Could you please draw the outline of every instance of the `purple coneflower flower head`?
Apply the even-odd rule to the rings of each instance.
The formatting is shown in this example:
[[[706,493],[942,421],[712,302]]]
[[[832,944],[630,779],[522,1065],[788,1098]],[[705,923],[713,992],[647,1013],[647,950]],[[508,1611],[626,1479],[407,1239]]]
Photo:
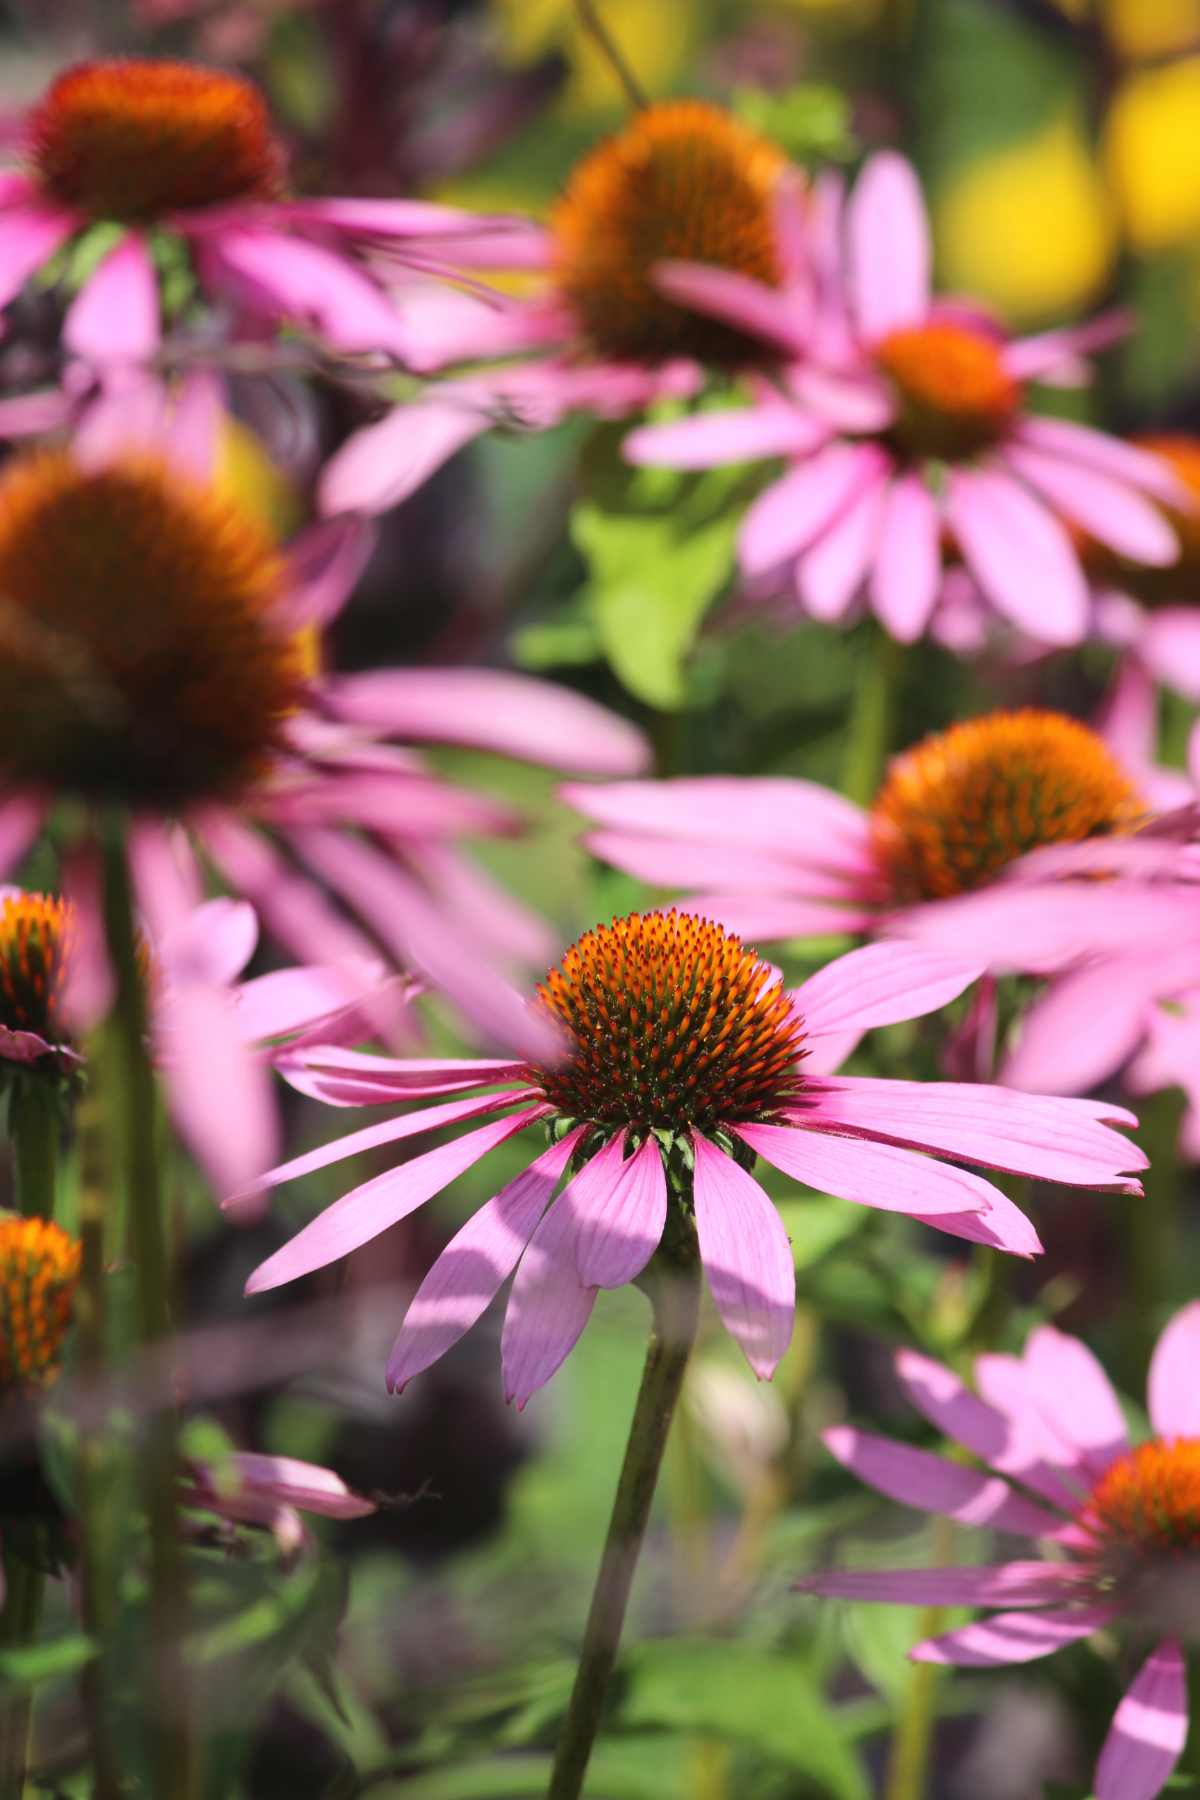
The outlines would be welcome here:
[[[207,295],[221,297],[258,324],[307,324],[334,350],[405,358],[405,324],[364,251],[377,246],[425,271],[440,264],[435,246],[445,234],[505,234],[505,220],[486,221],[423,202],[289,198],[284,154],[260,91],[243,76],[194,64],[145,59],[85,62],[61,73],[27,116],[23,169],[5,174],[0,192],[0,304],[8,305],[29,278],[97,224],[115,231],[115,240],[83,280],[64,321],[65,347],[88,363],[108,367],[145,361],[157,350],[163,325],[162,276],[169,245],[177,279],[183,273]]]
[[[957,1161],[1132,1194],[1145,1159],[1112,1125],[1135,1123],[1127,1111],[1087,1101],[1020,1096],[1002,1089],[834,1076],[848,1041],[868,1028],[927,1013],[961,993],[978,972],[911,945],[873,945],[833,962],[795,990],[721,926],[674,911],[630,916],[586,933],[541,984],[535,1010],[560,1030],[554,1061],[420,1061],[312,1048],[278,1065],[299,1090],[338,1106],[439,1097],[437,1104],[364,1129],[295,1159],[267,1176],[270,1186],[445,1125],[476,1120],[471,1132],[369,1180],[336,1200],[250,1276],[248,1293],[273,1288],[341,1259],[407,1216],[503,1141],[536,1127],[547,1126],[550,1143],[464,1226],[434,1265],[412,1303],[388,1368],[395,1388],[437,1359],[473,1324],[515,1270],[501,1341],[506,1395],[521,1406],[558,1368],[584,1329],[599,1290],[634,1282],[674,1232],[694,1230],[716,1308],[758,1376],[771,1376],[791,1336],[794,1306],[794,1260],[779,1214],[751,1171],[759,1157],[805,1186],[922,1221],[962,1238],[1028,1256],[1041,1248],[1029,1220],[986,1178],[954,1165]]]
[[[746,576],[791,581],[798,609],[822,621],[844,620],[863,596],[890,635],[908,643],[925,633],[941,592],[946,544],[952,543],[994,611],[1048,643],[1073,644],[1085,637],[1089,615],[1087,583],[1071,533],[1078,528],[1134,563],[1170,564],[1178,553],[1175,533],[1153,499],[1187,500],[1171,469],[1148,452],[1087,427],[1034,415],[1027,400],[1029,383],[1077,378],[1079,354],[1109,340],[1121,324],[1111,319],[1016,341],[976,308],[932,295],[929,225],[916,176],[901,156],[885,151],[867,162],[846,208],[843,234],[839,188],[828,181],[817,192],[824,221],[811,226],[817,241],[833,241],[836,273],[820,290],[816,325],[803,317],[807,359],[748,410],[721,411],[633,432],[625,449],[633,461],[694,468],[764,456],[787,456],[790,468],[757,498],[743,522],[739,555]],[[726,323],[779,341],[792,297],[757,281],[736,292],[698,268],[673,271],[670,291]]]
[[[1145,789],[1158,783],[1138,754],[1125,763],[1096,731],[1064,714],[1027,709],[989,714],[937,733],[892,760],[875,800],[867,809],[816,783],[796,778],[697,777],[666,781],[567,786],[564,797],[599,826],[585,839],[591,852],[642,880],[689,891],[687,906],[721,920],[743,936],[768,940],[839,931],[917,936],[929,946],[998,972],[1039,972],[1138,937],[1184,927],[1185,897],[1168,888],[1152,891],[1136,880],[1076,883],[1031,880],[1052,846],[1089,845],[1100,869],[1109,843],[1142,848],[1140,827],[1153,828]],[[1169,798],[1180,798],[1177,776]]]
[[[378,511],[397,503],[457,449],[497,422],[542,429],[576,409],[615,419],[638,411],[654,400],[697,392],[708,370],[760,364],[801,353],[814,310],[804,180],[776,146],[720,107],[692,99],[651,104],[583,158],[570,175],[547,227],[531,227],[525,239],[493,233],[451,253],[480,267],[497,267],[519,249],[525,266],[542,266],[546,282],[531,299],[428,290],[425,309],[412,302],[408,316],[410,361],[429,370],[490,356],[521,357],[499,369],[447,380],[426,397],[358,433],[331,460],[321,484],[324,509]],[[678,262],[703,264],[711,282],[738,299],[741,310],[735,322],[705,316],[672,296],[671,269]],[[802,422],[783,448],[807,448],[813,433]],[[771,305],[754,305],[759,293],[770,296]]]
[[[1195,1641],[1200,1597],[1200,1400],[1195,1375],[1200,1349],[1200,1305],[1191,1304],[1171,1320],[1157,1343],[1147,1380],[1151,1439],[1132,1446],[1117,1398],[1098,1360],[1081,1341],[1045,1326],[1032,1334],[1021,1357],[990,1354],[976,1360],[976,1393],[948,1369],[908,1349],[897,1352],[896,1373],[917,1409],[987,1466],[978,1469],[845,1426],[825,1432],[826,1446],[860,1479],[902,1504],[1044,1543],[1048,1557],[990,1566],[890,1572],[839,1570],[798,1583],[806,1592],[903,1604],[997,1607],[990,1617],[915,1646],[917,1660],[979,1668],[1011,1666],[1046,1656],[1103,1628],[1120,1624],[1154,1645],[1118,1708],[1095,1773],[1096,1800],[1153,1800],[1166,1783],[1186,1742],[1189,1723],[1184,1646]]]

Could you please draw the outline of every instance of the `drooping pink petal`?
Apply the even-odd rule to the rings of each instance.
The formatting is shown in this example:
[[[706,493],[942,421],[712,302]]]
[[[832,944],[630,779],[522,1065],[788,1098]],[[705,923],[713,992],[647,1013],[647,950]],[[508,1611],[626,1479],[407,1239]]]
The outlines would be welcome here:
[[[999,1077],[1006,1085],[1036,1093],[1086,1093],[1125,1065],[1145,1034],[1148,1011],[1153,1002],[1155,984],[1146,959],[1133,959],[1127,964],[1115,960],[1095,963],[1060,977],[1037,998],[1021,1020],[1017,1039],[1003,1060]]]
[[[747,575],[763,574],[807,548],[854,497],[864,466],[874,468],[877,462],[873,447],[865,448],[836,441],[820,449],[779,478],[756,499],[745,514],[739,533],[739,559]]]
[[[1153,566],[1174,563],[1180,551],[1177,536],[1162,511],[1133,486],[1088,466],[1018,442],[1009,446],[1004,453],[1004,463],[1039,493],[1058,512],[1122,556]]]
[[[545,1151],[466,1221],[435,1261],[412,1299],[389,1359],[387,1375],[389,1389],[400,1392],[411,1379],[441,1357],[478,1320],[519,1261],[584,1131],[581,1126]]]
[[[278,1128],[268,1069],[245,1047],[235,1020],[232,995],[211,983],[185,982],[173,985],[159,1003],[156,1043],[165,1076],[168,1101],[175,1123],[222,1200],[250,1190],[278,1154]],[[258,1209],[244,1205],[241,1216]]]
[[[793,991],[793,999],[813,1036],[850,1029],[863,1030],[914,1018],[939,1009],[962,993],[983,972],[981,966],[953,959],[918,945],[891,943],[867,945],[836,959]]]
[[[239,1031],[245,1042],[260,1044],[316,1030],[333,1032],[343,1016],[366,997],[377,992],[387,981],[386,971],[380,963],[351,965],[320,965],[275,970],[239,985],[234,996]]]
[[[719,320],[792,356],[804,355],[809,346],[813,323],[810,297],[803,288],[776,288],[742,273],[712,265],[664,260],[651,269],[651,282],[664,295],[682,305]]]
[[[947,477],[946,518],[970,570],[995,608],[1040,642],[1065,645],[1076,644],[1085,636],[1088,614],[1088,587],[1067,533],[1050,512],[1014,479],[998,470],[956,468]]]
[[[1088,426],[1062,419],[1031,415],[1022,420],[1020,434],[1022,441],[1051,453],[1076,460],[1154,496],[1169,505],[1187,507],[1194,503],[1187,489],[1170,465],[1151,451]]]
[[[1073,1509],[1077,1496],[1042,1455],[1040,1439],[1035,1445],[1012,1416],[966,1388],[951,1370],[907,1346],[896,1353],[894,1367],[910,1403],[947,1437],[961,1444],[991,1466],[1058,1505]]]
[[[974,1374],[977,1386],[986,1401],[1011,1420],[1014,1436],[1013,1449],[1005,1453],[1006,1473],[1024,1476],[1023,1461],[1033,1459],[1061,1472],[1068,1487],[1080,1498],[1091,1482],[1079,1447],[1059,1430],[1054,1419],[1040,1404],[1039,1390],[1029,1366],[1022,1357],[988,1352],[976,1358]]]
[[[68,424],[77,407],[74,397],[58,388],[14,395],[0,400],[0,439],[20,438],[56,432]]]
[[[889,634],[902,643],[915,642],[925,631],[938,596],[941,572],[941,525],[936,503],[917,472],[900,475],[889,487],[881,524],[871,580],[871,596],[875,612]]]
[[[303,197],[280,204],[275,210],[280,217],[296,224],[329,227],[353,239],[414,243],[425,238],[440,240],[439,249],[467,266],[483,266],[483,245],[489,246],[495,256],[490,266],[507,269],[543,267],[553,245],[546,228],[517,216],[471,212],[432,201],[367,197]]]
[[[1038,1327],[1027,1341],[1024,1357],[1040,1412],[1063,1439],[1077,1448],[1088,1467],[1099,1474],[1130,1448],[1122,1412],[1109,1379],[1093,1352],[1079,1340],[1048,1325]]]
[[[633,1280],[641,1273],[658,1247],[667,1216],[667,1188],[658,1141],[650,1135],[631,1157],[622,1161],[626,1134],[622,1130],[594,1157],[590,1159],[568,1185],[558,1204],[575,1217],[575,1258],[577,1274],[584,1287],[616,1288]]]
[[[63,342],[72,353],[95,367],[146,363],[156,352],[161,334],[157,274],[141,235],[130,231],[99,263],[68,309],[62,328]]]
[[[507,1138],[516,1134],[542,1115],[534,1108],[483,1126],[372,1179],[336,1200],[249,1275],[245,1289],[247,1295],[267,1291],[342,1259],[414,1211]]]
[[[863,1481],[891,1499],[924,1511],[945,1515],[961,1523],[1036,1538],[1051,1536],[1059,1529],[1059,1519],[1013,1489],[1007,1481],[917,1449],[847,1426],[826,1429],[822,1439],[835,1458]]]
[[[777,1125],[741,1124],[730,1128],[774,1167],[815,1190],[882,1210],[934,1217],[941,1213],[990,1212],[996,1190],[982,1178],[907,1150],[866,1140]]]
[[[1077,1185],[1138,1193],[1140,1185],[1128,1172],[1148,1166],[1144,1152],[1102,1121],[1110,1111],[1099,1102],[1020,1093],[998,1086],[970,1083],[914,1082],[872,1077],[834,1076],[813,1083],[788,1116],[814,1129],[842,1129],[913,1148],[923,1148],[986,1167]],[[1136,1124],[1133,1116],[1117,1108],[1117,1116]]]
[[[290,628],[298,630],[308,627],[326,628],[334,620],[355,588],[375,545],[375,534],[361,519],[334,519],[311,527],[297,536],[288,548],[285,584],[284,616]]]
[[[1156,1800],[1172,1774],[1186,1744],[1189,1726],[1189,1706],[1186,1664],[1181,1646],[1174,1639],[1162,1642],[1143,1665],[1118,1706],[1096,1768],[1095,1800]]]
[[[323,514],[384,513],[412,494],[450,458],[490,427],[490,416],[484,407],[464,401],[431,400],[398,406],[380,420],[353,433],[323,466],[318,488],[318,504]]]
[[[882,924],[885,930],[926,945],[948,958],[955,956],[998,974],[1015,972],[1050,974],[1089,955],[1124,954],[1131,942],[1171,941],[1189,930],[1195,902],[1182,894],[1135,881],[1064,882],[1025,886],[1014,878],[970,894],[922,904],[890,915]],[[1178,859],[1176,846],[1115,840],[1062,847],[1067,851],[1096,850],[1095,868],[1100,871],[1107,857],[1119,866],[1126,857],[1158,869]]]
[[[716,922],[751,945],[786,938],[862,932],[873,926],[876,916],[872,907],[853,907],[807,897],[756,892],[746,894],[707,892],[689,896],[685,910]],[[832,1063],[826,1061],[827,1046],[847,1036],[840,1033],[811,1040],[806,1068],[823,1071],[839,1066],[841,1058]],[[855,1043],[862,1033],[852,1033]]]
[[[1044,1248],[1030,1219],[999,1188],[992,1188],[988,1212],[936,1213],[914,1212],[911,1216],[915,1222],[980,1245],[1024,1258],[1031,1258],[1042,1254]]]
[[[0,307],[6,306],[19,292],[29,277],[52,258],[77,228],[78,221],[68,213],[32,203],[24,206],[15,206],[0,212]]]
[[[1200,1304],[1199,1300],[1188,1305],[1174,1315],[1159,1337],[1150,1364],[1147,1391],[1149,1413],[1155,1432],[1164,1437],[1200,1438]]]
[[[578,773],[621,776],[641,773],[650,763],[650,750],[643,733],[608,709],[557,685],[508,671],[462,668],[393,669],[332,679],[327,685],[329,707],[341,720],[397,735],[408,741],[460,744]]]
[[[797,408],[777,401],[765,401],[752,408],[704,412],[664,424],[639,426],[625,438],[621,450],[627,461],[639,465],[662,465],[678,469],[701,469],[728,463],[780,456],[807,456],[829,437],[829,427]]]
[[[1012,342],[1005,347],[1004,360],[1008,373],[1017,381],[1043,380],[1064,382],[1066,374],[1077,380],[1075,372],[1083,357],[1119,342],[1128,335],[1135,322],[1133,315],[1126,309],[1112,309],[1104,314],[1080,324],[1048,331]]]
[[[849,291],[861,336],[872,344],[892,331],[921,323],[927,312],[931,288],[931,250],[928,221],[919,184],[912,166],[899,154],[884,151],[870,158],[859,176],[849,200],[846,223]]]
[[[828,624],[844,617],[863,585],[874,560],[887,497],[890,462],[882,455],[871,468],[864,459],[854,497],[799,559],[796,571],[796,593],[802,605],[812,618]]]
[[[1137,648],[1137,655],[1152,676],[1193,702],[1200,701],[1200,619],[1193,608],[1181,606],[1161,608],[1145,618]]]
[[[1024,1612],[1002,1613],[916,1645],[910,1653],[914,1661],[980,1668],[1023,1663],[1046,1656],[1107,1626],[1116,1615],[1115,1607],[1098,1605],[1055,1612]]]
[[[576,1229],[574,1218],[556,1203],[544,1215],[521,1258],[506,1311],[501,1341],[502,1372],[506,1400],[522,1410],[530,1397],[552,1377],[570,1352],[591,1315],[598,1289],[581,1285],[575,1269],[574,1248]]]
[[[695,1217],[702,1261],[712,1295],[725,1327],[741,1347],[753,1371],[761,1379],[770,1379],[791,1340],[795,1309],[795,1269],[789,1241],[776,1207],[752,1176],[695,1130],[691,1138],[695,1155],[694,1184]]]
[[[520,901],[456,845],[444,842],[423,844],[419,860],[424,879],[438,901],[449,909],[467,932],[476,936],[498,959],[541,971],[554,960],[561,945],[557,933],[547,920]]]
[[[347,1519],[367,1516],[376,1510],[376,1503],[353,1491],[332,1470],[293,1458],[237,1450],[230,1458],[231,1470],[241,1489],[281,1501],[330,1518]]]
[[[194,240],[194,252],[203,279],[269,318],[310,324],[329,343],[344,351],[386,354],[404,358],[406,340],[401,318],[383,291],[344,257],[320,245],[271,230],[241,224],[206,231]]]
[[[992,1567],[973,1566],[888,1571],[840,1569],[804,1577],[793,1583],[794,1590],[830,1597],[920,1606],[989,1606],[1038,1607],[1062,1602],[1088,1578],[1076,1566],[1029,1560]]]
[[[275,1065],[294,1088],[331,1106],[393,1104],[402,1100],[487,1087],[521,1078],[523,1064],[503,1059],[435,1058],[391,1058],[339,1046],[319,1045],[281,1054]]]
[[[588,818],[617,828],[729,847],[761,849],[810,860],[820,866],[872,872],[867,815],[851,801],[816,782],[784,777],[748,778],[713,776],[596,784],[571,782],[559,788],[563,798]]]
[[[47,800],[41,795],[28,792],[16,792],[0,799],[0,878],[5,877],[27,852],[40,830],[48,810]]]
[[[786,853],[776,854],[743,846],[732,856],[727,845],[648,836],[624,831],[602,830],[588,833],[583,841],[592,855],[650,884],[664,887],[715,888],[725,879],[747,884],[756,894],[785,894],[836,901],[857,899],[863,884],[860,878],[823,868],[815,861],[807,867]]]
[[[168,982],[197,980],[226,986],[235,981],[252,957],[258,940],[258,923],[252,906],[247,902],[222,897],[205,902],[167,929],[155,945],[157,961]]]

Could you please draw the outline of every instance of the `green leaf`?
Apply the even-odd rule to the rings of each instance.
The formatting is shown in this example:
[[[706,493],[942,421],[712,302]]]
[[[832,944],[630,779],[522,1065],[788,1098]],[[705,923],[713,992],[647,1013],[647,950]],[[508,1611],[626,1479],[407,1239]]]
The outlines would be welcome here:
[[[393,1794],[406,1800],[543,1800],[552,1764],[549,1755],[516,1755],[505,1758],[490,1758],[434,1771],[397,1783],[395,1788],[371,1787],[384,1800]],[[682,1746],[672,1737],[641,1737],[630,1743],[600,1742],[594,1750],[582,1793],[596,1800],[685,1800],[681,1783]]]
[[[851,160],[858,148],[851,126],[851,108],[849,98],[837,88],[823,83],[798,83],[779,93],[756,87],[737,87],[732,95],[732,109],[751,126],[774,141],[795,161]]]
[[[795,1266],[799,1269],[809,1268],[865,1225],[864,1210],[835,1197],[822,1195],[785,1200],[775,1202],[792,1245]]]
[[[818,1692],[805,1665],[795,1657],[778,1655],[741,1643],[673,1639],[636,1645],[624,1660],[625,1693],[618,1715],[621,1725],[636,1727],[669,1727],[739,1740],[807,1775],[830,1800],[867,1800],[869,1791],[863,1771],[840,1726],[837,1710]]]
[[[46,1681],[73,1675],[91,1660],[95,1653],[95,1644],[91,1638],[82,1634],[73,1635],[30,1646],[0,1650],[0,1685],[32,1688]]]

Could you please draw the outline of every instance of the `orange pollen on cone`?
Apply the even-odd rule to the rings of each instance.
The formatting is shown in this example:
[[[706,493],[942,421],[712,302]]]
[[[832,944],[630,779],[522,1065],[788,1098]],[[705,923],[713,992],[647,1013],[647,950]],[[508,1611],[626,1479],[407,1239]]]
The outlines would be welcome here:
[[[942,320],[891,332],[874,349],[878,365],[892,383],[899,409],[894,433],[908,454],[954,461],[979,451],[1001,438],[1022,402],[1022,387],[1005,369],[1002,345],[984,331],[956,321]]]
[[[1101,739],[1086,726],[1062,714],[1027,709],[991,714],[935,734],[893,761],[870,814],[873,849],[896,900],[903,903],[952,896],[984,885],[1008,864],[1034,848],[1132,830],[1145,813],[1138,791]]]
[[[1179,541],[1179,554],[1173,562],[1162,567],[1130,563],[1089,539],[1084,552],[1088,567],[1097,579],[1132,593],[1147,606],[1197,604],[1200,581],[1200,438],[1182,433],[1136,436],[1132,442],[1165,462],[1189,494],[1192,503],[1162,507]]]
[[[69,1325],[80,1266],[80,1245],[56,1224],[39,1218],[22,1218],[0,1215],[0,1393],[39,1386],[53,1380],[58,1373],[63,1342]]]
[[[1113,1463],[1092,1492],[1082,1522],[1110,1542],[1114,1550],[1149,1552],[1200,1552],[1200,1440],[1195,1439],[1155,1440],[1142,1444]]]
[[[61,1000],[73,936],[73,920],[70,905],[60,898],[37,893],[16,893],[0,901],[0,1024],[8,1029],[30,1031],[52,1042],[62,1039]]]
[[[682,356],[727,366],[762,359],[762,345],[734,328],[673,303],[654,287],[651,271],[664,260],[709,264],[777,286],[783,275],[775,240],[772,202],[787,160],[779,149],[718,106],[689,100],[655,104],[638,113],[623,131],[599,145],[576,166],[552,217],[556,278],[594,354],[649,363]]]
[[[274,199],[283,191],[284,155],[273,133],[266,103],[256,87],[240,76],[185,63],[132,59],[84,63],[67,70],[51,85],[31,116],[29,139],[32,167],[46,196],[96,218],[146,223],[176,211],[236,202]]]
[[[566,1029],[569,1051],[561,1068],[533,1070],[533,1078],[561,1115],[603,1123],[686,1130],[770,1118],[800,1093],[804,1027],[775,973],[735,937],[713,923],[674,910],[626,917],[585,933],[538,989],[539,1000]]]
[[[303,673],[296,644],[279,622],[283,567],[266,534],[228,501],[155,459],[131,456],[100,470],[83,470],[67,452],[34,452],[12,459],[0,477],[0,772],[6,780],[73,792],[88,798],[171,810],[192,802],[232,800],[260,777],[283,744],[286,721],[303,696]]]

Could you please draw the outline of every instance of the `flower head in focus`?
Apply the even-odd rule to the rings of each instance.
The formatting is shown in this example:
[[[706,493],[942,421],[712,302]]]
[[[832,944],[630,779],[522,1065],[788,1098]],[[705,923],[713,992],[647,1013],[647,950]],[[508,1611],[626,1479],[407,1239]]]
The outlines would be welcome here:
[[[1184,1647],[1196,1642],[1200,1592],[1200,1411],[1195,1374],[1200,1348],[1200,1306],[1193,1304],[1172,1318],[1156,1345],[1147,1381],[1151,1439],[1131,1445],[1120,1404],[1101,1366],[1083,1342],[1045,1326],[1033,1332],[1021,1357],[989,1354],[976,1360],[976,1394],[946,1368],[906,1349],[897,1353],[895,1370],[917,1410],[986,1465],[981,1470],[845,1426],[825,1432],[830,1451],[860,1479],[902,1504],[1044,1543],[1048,1557],[990,1566],[887,1572],[842,1570],[803,1579],[800,1588],[820,1594],[915,1605],[995,1607],[989,1617],[915,1646],[916,1660],[980,1668],[1013,1666],[1044,1657],[1105,1627],[1123,1624],[1156,1644],[1119,1705],[1096,1768],[1096,1800],[1152,1799],[1165,1786],[1186,1741],[1189,1722]]]
[[[438,265],[437,241],[470,230],[505,234],[505,221],[484,222],[425,202],[289,198],[285,157],[260,90],[244,76],[192,63],[130,58],[83,63],[61,72],[30,111],[25,123],[22,168],[5,176],[0,204],[0,305],[7,305],[30,279],[66,250],[69,281],[75,246],[100,227],[107,235],[103,254],[84,262],[62,332],[68,351],[100,368],[147,361],[159,347],[164,305],[177,314],[199,295],[220,298],[259,323],[305,325],[330,349],[405,359],[405,325],[367,252],[384,247],[392,260],[407,258],[424,272]]]
[[[447,379],[425,399],[401,407],[358,433],[330,461],[322,487],[325,510],[383,510],[407,495],[452,453],[499,421],[543,429],[578,408],[608,419],[624,417],[658,398],[687,396],[701,387],[706,370],[757,366],[803,352],[812,301],[807,242],[807,202],[799,175],[772,142],[714,103],[674,99],[650,105],[576,164],[546,228],[530,228],[525,238],[484,238],[452,252],[477,267],[497,267],[519,247],[523,266],[543,269],[543,284],[528,298],[430,292],[427,314],[411,316],[410,362],[431,371],[486,357],[523,357],[494,370]],[[722,291],[788,297],[781,324],[765,340],[752,313],[749,326],[706,316],[675,297],[673,270],[700,264]]]
[[[64,1014],[64,1000],[72,952],[74,924],[70,905],[59,897],[0,887],[0,1060],[31,1067],[63,1069],[75,1059]]]
[[[1081,354],[1110,340],[1121,323],[1110,319],[1014,341],[977,308],[933,297],[928,222],[916,176],[901,156],[881,152],[865,166],[844,212],[836,184],[820,189],[818,239],[843,246],[807,327],[809,354],[751,407],[635,430],[625,448],[633,462],[695,468],[759,457],[787,456],[790,466],[755,501],[744,520],[739,553],[743,572],[756,584],[790,585],[797,609],[825,622],[844,620],[863,596],[891,636],[908,643],[926,632],[941,592],[947,545],[953,545],[995,613],[1057,645],[1081,642],[1088,625],[1087,585],[1071,532],[1082,529],[1133,563],[1169,564],[1177,554],[1175,535],[1153,499],[1180,500],[1179,483],[1157,457],[1086,426],[1037,416],[1029,407],[1029,384],[1077,379]],[[675,272],[671,291],[726,324],[780,343],[791,296],[750,280],[736,290],[698,269]]]
[[[585,933],[540,987],[535,1011],[558,1025],[562,1040],[554,1062],[406,1060],[314,1047],[277,1065],[300,1091],[337,1106],[459,1095],[352,1134],[284,1164],[266,1178],[273,1186],[371,1149],[455,1123],[484,1120],[465,1135],[380,1174],[339,1198],[253,1273],[247,1292],[270,1289],[340,1260],[405,1217],[505,1140],[543,1124],[551,1142],[462,1228],[433,1266],[413,1301],[389,1363],[389,1382],[398,1388],[443,1354],[477,1319],[515,1269],[501,1344],[506,1394],[521,1406],[561,1365],[584,1328],[598,1292],[637,1280],[661,1248],[669,1263],[683,1239],[697,1245],[717,1310],[759,1377],[771,1376],[791,1336],[794,1306],[793,1256],[779,1214],[751,1171],[758,1156],[801,1183],[864,1205],[902,1213],[968,1240],[1030,1256],[1041,1247],[1029,1222],[991,1182],[936,1156],[1081,1185],[1136,1193],[1141,1154],[1110,1126],[1134,1122],[1127,1112],[1089,1102],[1019,1097],[998,1088],[834,1077],[849,1035],[936,1009],[961,992],[979,972],[910,945],[875,945],[838,959],[793,991],[733,935],[706,920],[672,911],[631,915]]]
[[[53,1381],[59,1372],[80,1270],[80,1244],[52,1221],[0,1214],[0,1396],[29,1391]]]

